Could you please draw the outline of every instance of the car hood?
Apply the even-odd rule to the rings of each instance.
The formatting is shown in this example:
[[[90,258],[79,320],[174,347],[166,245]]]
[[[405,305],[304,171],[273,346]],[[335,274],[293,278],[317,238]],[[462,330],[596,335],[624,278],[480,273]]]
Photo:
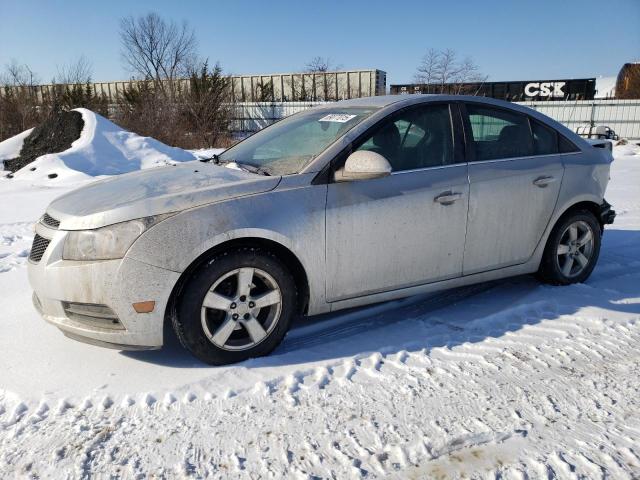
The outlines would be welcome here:
[[[138,218],[180,211],[198,206],[271,190],[277,186],[281,177],[260,176],[252,173],[196,161],[170,166],[147,169],[94,182],[59,197],[51,203],[46,212],[51,216],[60,221],[60,229],[68,230],[91,229]]]

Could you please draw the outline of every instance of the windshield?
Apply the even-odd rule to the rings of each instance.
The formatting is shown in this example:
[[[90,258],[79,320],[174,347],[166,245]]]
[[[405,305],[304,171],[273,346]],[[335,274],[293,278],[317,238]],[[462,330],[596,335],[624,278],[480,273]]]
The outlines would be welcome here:
[[[219,163],[235,162],[239,167],[249,167],[270,175],[284,175],[298,173],[316,156],[342,135],[373,113],[376,108],[357,108],[313,109],[290,116],[255,134],[219,155]]]

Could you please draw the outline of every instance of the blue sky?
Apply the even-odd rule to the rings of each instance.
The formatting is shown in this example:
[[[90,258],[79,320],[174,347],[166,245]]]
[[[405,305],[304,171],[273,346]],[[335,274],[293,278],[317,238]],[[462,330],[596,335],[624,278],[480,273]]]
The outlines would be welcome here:
[[[224,1],[156,0],[99,2],[68,0],[0,0],[0,67],[14,58],[29,65],[46,82],[55,75],[57,67],[84,55],[93,63],[94,80],[128,79],[130,75],[122,66],[118,34],[119,17],[155,11],[167,18],[187,21],[195,29],[201,55],[220,62],[227,73],[274,73],[300,70],[313,56],[323,56],[346,68],[378,68],[387,71],[389,84],[411,81],[417,65],[427,48],[453,48],[464,56],[470,56],[492,80],[573,78],[616,75],[623,62],[640,60],[640,0],[537,0],[427,1],[421,2],[305,0],[291,1]]]

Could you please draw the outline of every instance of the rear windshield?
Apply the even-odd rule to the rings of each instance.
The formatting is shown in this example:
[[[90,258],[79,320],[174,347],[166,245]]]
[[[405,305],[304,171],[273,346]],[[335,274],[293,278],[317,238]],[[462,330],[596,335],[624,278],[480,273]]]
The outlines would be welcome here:
[[[315,157],[342,135],[373,113],[377,109],[369,107],[362,108],[311,109],[288,117],[257,133],[222,153],[219,158],[222,162],[234,162],[241,166],[255,167],[270,175],[284,175],[298,173]]]

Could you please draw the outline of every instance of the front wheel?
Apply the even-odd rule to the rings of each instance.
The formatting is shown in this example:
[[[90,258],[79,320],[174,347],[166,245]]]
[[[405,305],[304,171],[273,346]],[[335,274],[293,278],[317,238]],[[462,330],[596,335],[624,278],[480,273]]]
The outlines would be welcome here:
[[[183,287],[174,319],[174,329],[182,345],[198,358],[207,363],[217,365],[233,363],[268,354],[280,343],[287,331],[296,308],[296,287],[292,276],[276,257],[259,249],[247,248],[219,254],[198,269]]]
[[[566,285],[585,281],[591,275],[599,256],[601,241],[601,228],[595,216],[590,211],[576,211],[561,218],[552,231],[547,242],[539,270],[538,275],[544,282],[556,285]]]

